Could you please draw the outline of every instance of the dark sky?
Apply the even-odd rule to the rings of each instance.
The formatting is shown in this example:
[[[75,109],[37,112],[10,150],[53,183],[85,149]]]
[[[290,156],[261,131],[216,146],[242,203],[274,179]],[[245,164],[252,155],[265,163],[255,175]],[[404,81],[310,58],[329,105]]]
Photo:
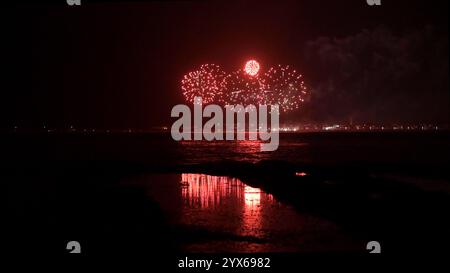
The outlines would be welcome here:
[[[39,127],[43,125],[57,127],[130,128],[145,128],[171,124],[170,111],[175,104],[184,103],[180,90],[180,80],[185,73],[203,63],[217,63],[230,72],[240,68],[247,59],[252,58],[259,60],[263,68],[278,64],[291,64],[303,73],[311,94],[302,109],[282,118],[286,120],[321,122],[347,121],[352,118],[355,122],[449,122],[448,59],[448,1],[406,1],[382,0],[382,7],[369,7],[364,0],[336,1],[211,1],[82,1],[82,7],[68,7],[63,0],[58,4],[32,2],[4,8],[2,16],[4,66],[6,79],[1,86],[1,128],[9,128],[15,125],[26,127]]]

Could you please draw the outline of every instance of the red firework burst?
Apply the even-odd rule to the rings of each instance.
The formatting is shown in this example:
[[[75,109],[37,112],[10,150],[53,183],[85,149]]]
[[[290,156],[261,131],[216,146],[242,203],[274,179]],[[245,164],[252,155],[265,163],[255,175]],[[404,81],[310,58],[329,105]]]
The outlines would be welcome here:
[[[221,101],[225,88],[225,79],[227,75],[218,65],[212,64],[202,64],[200,69],[190,72],[184,76],[181,82],[181,86],[185,99],[190,102],[194,103],[194,97],[202,97],[203,103],[207,104],[212,103],[217,101]]]
[[[272,67],[266,72],[262,78],[263,85],[264,101],[265,104],[278,104],[283,112],[291,111],[300,107],[300,104],[304,102],[305,97],[307,94],[307,89],[303,80],[303,76],[289,66],[279,65],[275,67]]]

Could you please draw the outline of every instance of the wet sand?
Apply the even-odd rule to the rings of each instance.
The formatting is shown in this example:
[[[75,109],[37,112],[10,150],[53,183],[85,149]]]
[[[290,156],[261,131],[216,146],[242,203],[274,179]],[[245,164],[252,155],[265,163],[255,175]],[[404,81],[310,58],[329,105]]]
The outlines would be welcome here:
[[[279,201],[272,195],[258,188],[249,186],[236,178],[191,173],[154,175],[142,175],[125,180],[124,185],[138,185],[143,188],[148,196],[159,204],[175,230],[180,240],[180,250],[184,252],[199,252],[203,253],[222,252],[252,253],[259,252],[307,252],[330,251],[357,251],[360,246],[347,234],[335,224],[320,217],[297,212],[294,208]]]

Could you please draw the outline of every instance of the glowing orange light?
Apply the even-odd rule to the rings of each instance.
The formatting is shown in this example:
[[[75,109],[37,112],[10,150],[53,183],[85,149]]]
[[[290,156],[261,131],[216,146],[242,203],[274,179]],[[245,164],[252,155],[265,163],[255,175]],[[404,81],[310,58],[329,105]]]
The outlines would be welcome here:
[[[244,71],[251,76],[254,76],[259,72],[260,66],[258,62],[254,60],[248,60],[244,68]]]
[[[296,172],[295,175],[298,176],[303,176],[301,177],[308,175],[304,172]]]

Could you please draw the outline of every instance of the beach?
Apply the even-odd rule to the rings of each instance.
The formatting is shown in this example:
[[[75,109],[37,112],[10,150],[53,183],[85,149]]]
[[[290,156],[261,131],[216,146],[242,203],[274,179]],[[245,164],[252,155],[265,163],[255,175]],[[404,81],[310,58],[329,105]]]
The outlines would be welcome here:
[[[258,152],[259,143],[250,141],[226,143],[188,142],[176,143],[163,134],[81,135],[77,134],[17,136],[4,143],[2,179],[8,190],[8,241],[17,252],[31,243],[40,246],[42,253],[64,253],[66,242],[77,239],[83,247],[83,251],[95,255],[110,253],[158,253],[165,257],[182,253],[366,253],[366,243],[375,239],[382,244],[384,253],[393,254],[413,252],[439,252],[446,245],[448,225],[445,215],[449,202],[449,180],[445,165],[448,160],[449,142],[447,133],[431,134],[306,134],[281,135],[280,150],[273,153]],[[426,153],[434,153],[433,161]]]

